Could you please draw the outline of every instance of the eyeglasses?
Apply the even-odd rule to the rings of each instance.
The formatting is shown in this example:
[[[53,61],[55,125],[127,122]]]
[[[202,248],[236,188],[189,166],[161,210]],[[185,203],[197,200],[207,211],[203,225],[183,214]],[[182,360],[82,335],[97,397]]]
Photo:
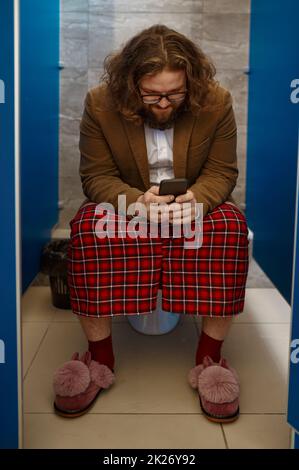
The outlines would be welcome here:
[[[159,103],[162,98],[166,97],[169,102],[173,102],[173,103],[181,101],[184,99],[188,91],[189,90],[184,90],[181,92],[172,93],[166,94],[168,93],[158,94],[153,94],[155,93],[150,94],[140,95],[144,103],[149,104],[155,104]]]

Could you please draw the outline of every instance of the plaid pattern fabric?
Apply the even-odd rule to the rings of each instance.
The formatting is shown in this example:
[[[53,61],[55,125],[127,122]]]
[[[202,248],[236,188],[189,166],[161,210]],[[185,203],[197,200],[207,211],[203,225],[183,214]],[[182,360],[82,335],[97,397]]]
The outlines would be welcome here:
[[[91,202],[82,206],[70,222],[71,232],[71,240],[68,253],[68,277],[71,305],[74,314],[95,317],[144,314],[151,313],[156,307],[158,289],[162,288],[162,306],[163,310],[175,313],[216,317],[232,316],[243,312],[245,297],[245,289],[248,271],[248,230],[246,218],[237,207],[228,203],[221,204],[203,218],[203,244],[198,248],[184,249],[184,236],[176,238],[172,236],[172,225],[168,239],[161,236],[161,229],[158,237],[131,238],[126,234],[128,217],[110,212],[108,226],[121,218],[125,228],[122,236],[99,238],[98,222],[105,213],[96,211],[97,204]],[[145,225],[149,226],[148,220]]]

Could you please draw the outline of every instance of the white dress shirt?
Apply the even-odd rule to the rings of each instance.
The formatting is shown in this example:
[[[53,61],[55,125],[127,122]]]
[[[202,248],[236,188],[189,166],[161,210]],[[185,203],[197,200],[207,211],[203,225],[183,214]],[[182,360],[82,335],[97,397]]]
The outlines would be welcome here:
[[[150,185],[159,184],[162,179],[167,179],[175,177],[173,169],[173,127],[168,129],[162,130],[152,128],[145,124],[144,124],[147,153],[149,165],[150,179]],[[202,213],[197,204],[195,215],[195,219],[202,217]]]
[[[162,179],[174,178],[173,163],[173,127],[163,130],[155,129],[150,127],[144,122],[145,136],[150,176],[150,185],[159,184]]]

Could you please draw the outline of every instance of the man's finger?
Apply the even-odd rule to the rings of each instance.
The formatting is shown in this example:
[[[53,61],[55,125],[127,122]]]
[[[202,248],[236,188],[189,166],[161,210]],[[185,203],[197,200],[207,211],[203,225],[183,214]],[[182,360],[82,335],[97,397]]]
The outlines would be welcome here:
[[[159,193],[159,185],[154,185],[150,187],[149,191],[153,193],[154,194],[158,195]]]
[[[175,202],[177,202],[179,203],[191,201],[194,197],[193,192],[189,190],[186,190],[188,191],[184,194],[180,195],[176,197]]]

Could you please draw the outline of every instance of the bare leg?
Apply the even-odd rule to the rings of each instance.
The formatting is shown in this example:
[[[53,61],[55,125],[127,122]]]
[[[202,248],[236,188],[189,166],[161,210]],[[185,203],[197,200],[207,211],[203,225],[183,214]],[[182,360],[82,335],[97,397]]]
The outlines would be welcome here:
[[[233,317],[219,318],[211,317],[202,317],[202,330],[209,336],[217,340],[224,340],[229,330],[232,323]]]
[[[111,317],[95,318],[87,317],[83,316],[79,316],[80,322],[83,330],[86,336],[89,341],[98,341],[103,339],[109,336],[111,332]]]

